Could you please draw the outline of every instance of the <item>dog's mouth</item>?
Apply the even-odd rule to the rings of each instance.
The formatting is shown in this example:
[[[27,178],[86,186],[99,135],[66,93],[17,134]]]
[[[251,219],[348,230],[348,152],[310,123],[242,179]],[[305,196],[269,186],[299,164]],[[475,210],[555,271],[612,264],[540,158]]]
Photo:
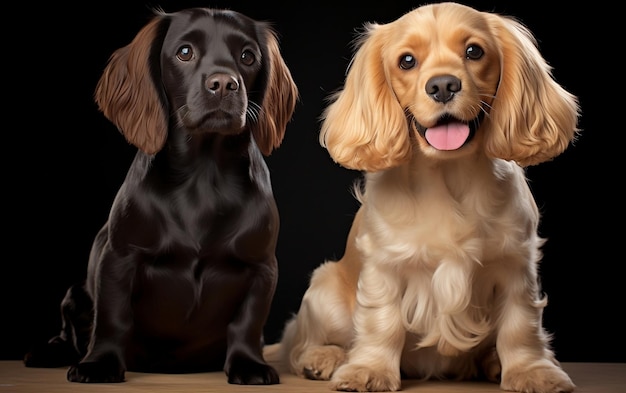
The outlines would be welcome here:
[[[426,140],[429,145],[438,150],[445,151],[457,150],[464,146],[472,140],[484,116],[484,112],[480,112],[478,116],[472,120],[468,121],[464,121],[456,118],[448,114],[443,115],[435,125],[430,127],[425,127],[419,123],[416,119],[412,117],[412,121],[419,134]]]

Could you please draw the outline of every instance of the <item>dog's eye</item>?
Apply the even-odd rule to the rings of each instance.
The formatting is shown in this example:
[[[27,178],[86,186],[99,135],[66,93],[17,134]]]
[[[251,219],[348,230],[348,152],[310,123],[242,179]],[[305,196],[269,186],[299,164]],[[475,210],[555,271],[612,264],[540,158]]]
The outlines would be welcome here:
[[[253,64],[256,60],[256,55],[255,57],[254,53],[249,50],[244,50],[241,55],[241,60],[243,64],[249,66]]]
[[[483,50],[480,46],[476,45],[469,45],[466,50],[466,58],[471,60],[475,60],[479,59],[484,55],[484,51]]]
[[[179,48],[177,53],[176,56],[179,60],[186,62],[191,60],[194,56],[194,54],[193,50],[190,46],[186,45]]]
[[[416,60],[413,56],[409,54],[404,54],[400,59],[399,65],[401,69],[407,70],[410,69],[414,68],[416,65]]]

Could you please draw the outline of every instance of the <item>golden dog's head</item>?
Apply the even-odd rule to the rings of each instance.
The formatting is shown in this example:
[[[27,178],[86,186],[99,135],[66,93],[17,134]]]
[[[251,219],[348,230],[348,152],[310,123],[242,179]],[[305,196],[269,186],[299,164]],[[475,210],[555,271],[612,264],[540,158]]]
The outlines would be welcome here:
[[[382,170],[405,163],[418,148],[423,155],[440,159],[457,158],[477,151],[490,157],[516,161],[523,166],[537,164],[555,157],[566,149],[576,136],[579,111],[577,99],[553,80],[551,69],[538,50],[535,39],[529,30],[513,18],[480,11],[455,3],[442,3],[422,6],[387,24],[367,23],[355,44],[355,52],[343,89],[334,94],[323,116],[320,141],[336,162],[348,168],[369,171]]]

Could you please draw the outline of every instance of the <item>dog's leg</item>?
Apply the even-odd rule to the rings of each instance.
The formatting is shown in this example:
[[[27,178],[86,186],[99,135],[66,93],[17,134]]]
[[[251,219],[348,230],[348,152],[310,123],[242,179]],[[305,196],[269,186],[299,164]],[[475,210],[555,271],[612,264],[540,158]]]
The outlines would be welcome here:
[[[335,390],[356,391],[398,391],[401,386],[400,361],[406,333],[400,313],[401,291],[397,284],[399,280],[395,276],[396,272],[391,269],[380,268],[374,264],[365,263],[361,272],[357,295],[357,304],[354,312],[355,338],[353,345],[348,354],[348,361],[338,368],[333,375],[330,382],[330,388]]]
[[[72,333],[68,335],[73,339],[73,346],[77,351],[80,357],[84,356],[87,352],[88,347],[91,336],[91,332],[93,317],[93,301],[87,292],[84,284],[74,286],[69,289],[65,298],[62,303],[63,329]]]
[[[106,224],[97,235],[91,252],[88,273],[88,288],[93,298],[94,312],[93,325],[86,355],[78,364],[70,366],[67,375],[67,379],[72,382],[97,383],[106,383],[123,382],[126,369],[125,358],[125,348],[132,324],[133,313],[131,307],[132,280],[135,276],[136,261],[137,256],[131,253],[123,257],[118,255],[110,248],[110,244],[107,240],[108,228]]]
[[[328,380],[337,367],[346,360],[346,351],[353,337],[352,322],[352,312],[354,300],[355,285],[346,280],[343,270],[346,260],[336,262],[327,262],[318,267],[313,273],[309,287],[303,297],[301,305],[297,315],[287,323],[281,342],[282,360],[288,366],[291,372],[302,377],[319,380]]]
[[[60,367],[75,364],[85,354],[90,335],[91,319],[93,315],[91,299],[85,291],[83,285],[77,285],[68,289],[61,305],[62,328],[58,336],[51,338],[48,342],[36,346],[24,356],[24,364],[28,367]]]
[[[125,345],[128,333],[128,329],[131,325],[132,313],[130,309],[130,300],[123,296],[118,297],[115,302],[109,294],[129,293],[130,280],[119,275],[117,283],[112,280],[102,280],[99,285],[96,301],[97,312],[93,321],[93,330],[86,355],[78,364],[70,366],[67,375],[67,379],[72,382],[95,383],[109,383],[124,382],[126,369],[125,360]]]
[[[271,260],[260,265],[257,271],[253,272],[254,280],[238,315],[228,326],[228,347],[224,369],[230,384],[258,385],[279,384],[279,376],[276,370],[265,362],[262,352],[263,344],[263,328],[266,320],[265,316],[268,315],[277,282],[277,261],[273,256]]]
[[[504,294],[506,307],[502,308],[497,340],[497,351],[502,364],[501,388],[505,390],[533,393],[561,393],[574,391],[575,386],[569,377],[561,368],[552,351],[549,347],[548,336],[542,326],[542,314],[547,301],[539,298],[537,288],[529,294],[529,286],[523,282],[536,282],[536,272],[531,271],[520,277],[520,281],[517,285],[510,283],[505,290]],[[528,299],[537,299],[533,303]]]

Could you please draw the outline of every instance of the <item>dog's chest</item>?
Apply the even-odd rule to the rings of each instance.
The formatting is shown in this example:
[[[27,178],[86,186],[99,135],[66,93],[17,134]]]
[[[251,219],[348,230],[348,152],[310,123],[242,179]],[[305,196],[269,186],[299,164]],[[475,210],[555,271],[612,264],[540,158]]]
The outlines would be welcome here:
[[[484,261],[495,256],[489,250],[503,250],[501,245],[508,236],[509,242],[518,237],[519,228],[528,225],[528,219],[518,202],[509,197],[514,176],[497,179],[485,176],[458,176],[454,178],[447,178],[440,173],[434,172],[425,177],[423,172],[417,180],[405,173],[392,173],[370,177],[364,208],[368,223],[363,234],[367,236],[371,251],[381,259],[403,263],[409,261],[413,263],[431,265],[448,258],[466,258]]]
[[[368,232],[373,238],[375,247],[386,253],[395,253],[393,249],[402,250],[416,256],[438,252],[446,253],[452,245],[458,246],[469,241],[483,241],[484,226],[491,225],[476,209],[471,200],[455,200],[445,193],[430,192],[422,192],[414,195],[407,194],[403,198],[395,196],[396,201],[378,204],[368,213],[371,220],[375,225],[370,227],[377,230]],[[397,206],[403,206],[406,208],[398,210]]]
[[[169,261],[167,256],[162,257],[150,264],[143,265],[138,272],[135,282],[133,297],[133,307],[138,329],[144,330],[149,335],[168,337],[202,335],[213,329],[220,329],[228,324],[248,292],[251,284],[252,270],[225,257],[214,257],[210,259],[202,259],[181,255],[171,255]]]
[[[248,173],[243,174],[235,171],[220,173],[208,170],[201,174],[193,177],[175,187],[167,186],[157,193],[152,193],[152,199],[133,198],[118,217],[124,228],[130,228],[125,234],[132,232],[130,243],[140,249],[145,250],[148,254],[165,255],[177,253],[205,257],[236,252],[234,248],[250,242],[260,244],[272,241],[270,228],[275,228],[278,221],[274,199],[271,194],[271,188],[262,186],[254,179],[250,179]],[[148,193],[137,193],[142,196]]]

